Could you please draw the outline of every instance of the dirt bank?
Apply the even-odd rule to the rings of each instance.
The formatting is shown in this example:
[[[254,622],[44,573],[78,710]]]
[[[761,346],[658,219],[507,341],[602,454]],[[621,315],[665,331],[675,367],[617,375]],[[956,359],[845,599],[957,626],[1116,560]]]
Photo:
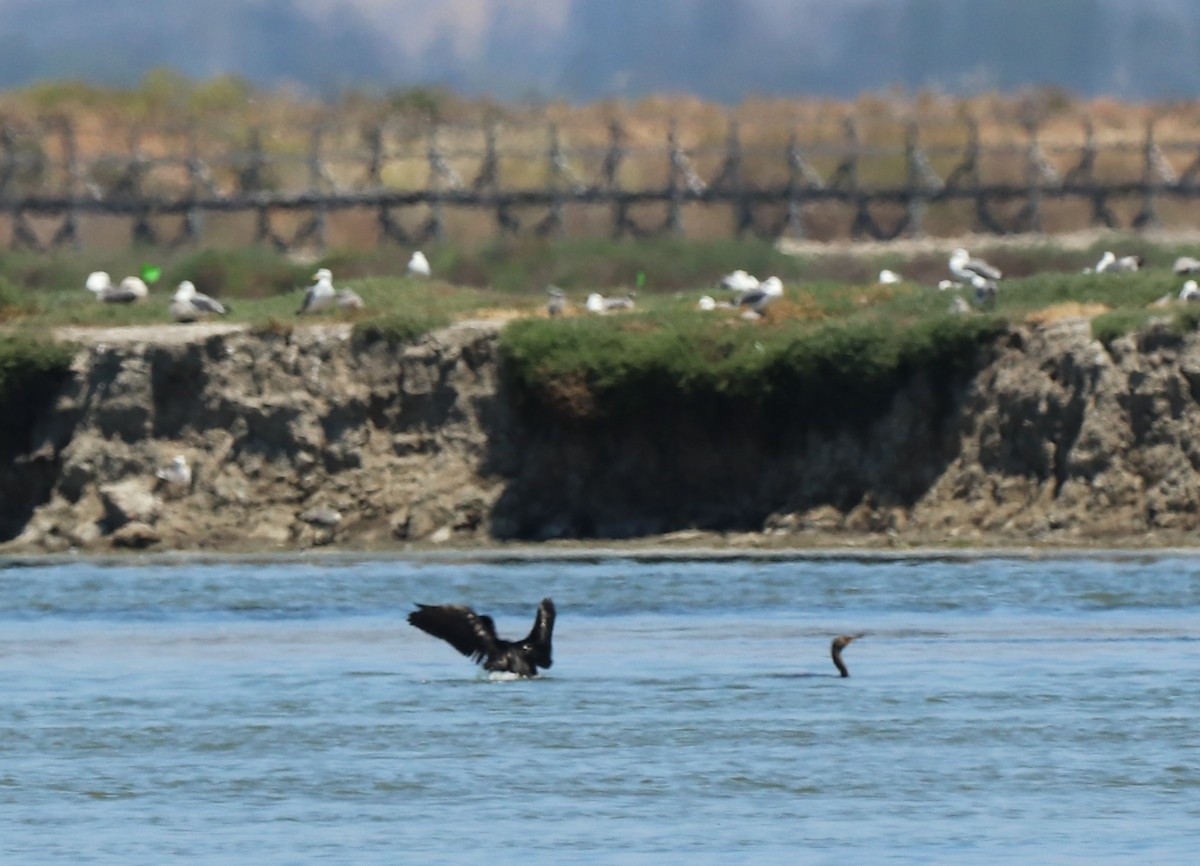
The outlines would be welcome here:
[[[237,326],[183,326],[75,331],[69,336],[81,345],[72,378],[36,425],[27,446],[3,471],[2,551],[149,549],[287,550],[322,544],[353,549],[448,545],[489,545],[511,540],[640,539],[639,543],[728,547],[968,545],[1188,546],[1200,522],[1200,337],[1155,328],[1107,347],[1092,339],[1085,319],[1019,328],[996,345],[984,370],[956,386],[949,401],[919,375],[900,391],[883,418],[856,432],[811,432],[787,442],[734,417],[701,426],[687,417],[632,418],[600,428],[532,420],[513,405],[500,372],[497,322],[463,322],[408,346],[356,345],[345,325],[324,325],[260,335]],[[170,484],[155,475],[179,454],[192,469],[190,482]]]

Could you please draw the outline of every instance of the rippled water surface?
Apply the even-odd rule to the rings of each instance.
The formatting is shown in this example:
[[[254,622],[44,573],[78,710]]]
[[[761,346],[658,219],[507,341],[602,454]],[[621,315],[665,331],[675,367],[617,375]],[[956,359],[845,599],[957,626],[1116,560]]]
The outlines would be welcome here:
[[[739,863],[1194,863],[1200,831],[1200,558],[1172,557],[926,559],[473,561],[468,558],[0,563],[0,864],[393,863]],[[559,605],[554,668],[537,681],[491,683],[451,647],[404,624],[413,602],[462,602],[494,614],[501,634],[524,635],[544,594]],[[829,638],[844,631],[869,632],[845,652],[853,676],[838,679],[828,657]]]

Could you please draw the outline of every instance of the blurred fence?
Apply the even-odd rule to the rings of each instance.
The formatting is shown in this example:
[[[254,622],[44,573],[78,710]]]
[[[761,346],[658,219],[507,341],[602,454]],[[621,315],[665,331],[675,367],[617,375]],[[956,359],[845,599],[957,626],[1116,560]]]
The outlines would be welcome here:
[[[1117,136],[1099,134],[1087,117],[1074,121],[1075,140],[1044,141],[1042,125],[1022,120],[998,138],[972,118],[934,129],[916,122],[894,122],[886,135],[856,118],[845,118],[833,135],[796,125],[762,129],[733,121],[702,139],[691,128],[667,120],[649,135],[643,123],[634,136],[619,119],[586,132],[545,123],[420,126],[392,123],[214,130],[196,127],[121,130],[118,136],[80,129],[66,120],[0,125],[0,229],[11,248],[51,249],[85,243],[81,226],[90,218],[118,219],[130,243],[160,245],[209,243],[213,220],[232,215],[253,218],[238,238],[283,249],[324,248],[332,217],[357,213],[357,233],[369,243],[413,244],[463,233],[641,236],[694,234],[699,221],[712,233],[714,211],[723,213],[719,233],[763,237],[833,235],[884,240],[927,233],[930,214],[951,207],[938,226],[997,233],[1046,231],[1046,209],[1071,201],[1070,226],[1056,216],[1054,230],[1094,226],[1142,228],[1159,224],[1162,202],[1200,199],[1200,140],[1179,132],[1160,141],[1153,121]],[[469,229],[456,215],[473,214]]]

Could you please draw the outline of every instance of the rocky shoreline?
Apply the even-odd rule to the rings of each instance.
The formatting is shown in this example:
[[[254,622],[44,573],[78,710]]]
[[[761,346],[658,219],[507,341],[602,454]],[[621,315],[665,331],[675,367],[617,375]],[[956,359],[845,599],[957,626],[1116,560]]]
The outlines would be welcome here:
[[[515,404],[501,374],[498,322],[464,321],[407,346],[355,342],[347,325],[315,325],[278,333],[257,333],[236,324],[77,330],[66,335],[81,346],[70,379],[36,423],[28,447],[5,467],[4,554],[120,551],[281,552],[313,549],[366,551],[535,550],[550,554],[603,550],[797,551],[1145,548],[1191,547],[1200,519],[1200,337],[1155,326],[1103,346],[1083,318],[1020,326],[996,343],[983,370],[955,385],[950,406],[920,374],[897,393],[888,411],[864,431],[813,431],[785,444],[735,418],[698,428],[694,418],[658,416],[600,428],[532,419]],[[186,486],[165,482],[154,474],[178,455],[184,455],[193,474]]]

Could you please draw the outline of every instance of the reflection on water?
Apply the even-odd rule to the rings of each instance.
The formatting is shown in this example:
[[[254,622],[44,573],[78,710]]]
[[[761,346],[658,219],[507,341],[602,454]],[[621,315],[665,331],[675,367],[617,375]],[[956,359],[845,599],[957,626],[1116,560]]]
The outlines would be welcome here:
[[[1200,819],[1200,743],[1194,719],[1200,696],[1200,558],[1140,556],[1066,559],[642,560],[519,561],[386,559],[9,563],[0,577],[0,863],[104,863],[260,863],[563,863],[842,863],[848,855],[869,863],[1190,863]],[[465,602],[495,616],[500,633],[525,633],[533,606],[547,594],[559,605],[554,668],[539,681],[492,683],[451,647],[403,624],[413,602]],[[845,651],[852,677],[840,680],[828,657],[832,635],[867,631]]]

